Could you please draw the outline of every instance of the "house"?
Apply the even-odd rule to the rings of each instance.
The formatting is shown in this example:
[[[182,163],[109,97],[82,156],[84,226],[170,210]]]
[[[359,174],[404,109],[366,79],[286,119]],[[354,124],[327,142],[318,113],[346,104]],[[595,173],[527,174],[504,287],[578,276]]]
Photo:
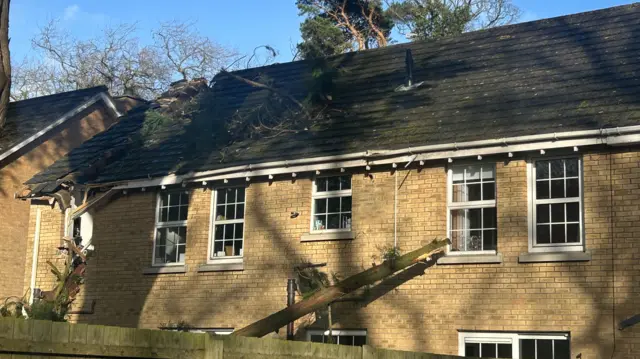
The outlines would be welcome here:
[[[10,103],[4,128],[0,129],[0,224],[3,248],[0,254],[3,272],[0,282],[0,298],[11,296],[23,296],[25,256],[27,235],[27,228],[29,221],[29,204],[22,201],[15,201],[14,196],[25,187],[21,184],[63,157],[69,152],[97,133],[103,131],[115,122],[120,113],[131,107],[135,100],[127,98],[115,99],[110,97],[106,87],[101,86],[80,90],[67,92]]]
[[[183,83],[150,106],[131,111],[110,129],[93,138],[26,182],[31,206],[27,268],[36,267],[35,288],[49,289],[53,283],[44,261],[54,259],[63,229],[78,225],[90,236],[81,240],[95,247],[72,321],[149,328],[187,322],[194,329],[228,334],[280,309],[286,304],[288,278],[295,278],[297,266],[310,263],[326,273],[346,277],[381,261],[382,252],[397,245],[404,254],[435,238],[452,238],[444,257],[393,276],[350,299],[332,305],[333,333],[340,344],[369,344],[380,347],[471,356],[514,358],[640,358],[640,328],[627,320],[638,314],[640,231],[640,79],[638,75],[640,6],[635,4],[469,33],[443,40],[408,43],[317,60],[307,60],[218,74],[207,90],[201,82]],[[296,338],[326,341],[326,315],[311,315],[296,321]],[[75,204],[51,208],[50,199],[73,196]]]

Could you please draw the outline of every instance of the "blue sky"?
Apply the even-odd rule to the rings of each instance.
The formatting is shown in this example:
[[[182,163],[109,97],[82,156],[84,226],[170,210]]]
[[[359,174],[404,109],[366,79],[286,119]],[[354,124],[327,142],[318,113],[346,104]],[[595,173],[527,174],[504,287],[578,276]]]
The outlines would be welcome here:
[[[12,0],[11,5],[10,30],[12,58],[19,59],[32,53],[30,39],[37,33],[38,29],[52,19],[59,19],[62,27],[81,38],[97,34],[106,25],[117,25],[121,23],[137,23],[141,41],[150,41],[150,30],[161,21],[177,20],[194,21],[200,32],[225,45],[231,46],[244,53],[249,53],[258,45],[268,44],[276,48],[280,53],[276,61],[283,62],[291,59],[291,48],[299,39],[298,27],[300,22],[294,0],[238,0],[234,1],[214,0],[152,0],[111,0],[107,1],[85,0]],[[521,22],[632,3],[634,0],[513,0],[523,11]]]

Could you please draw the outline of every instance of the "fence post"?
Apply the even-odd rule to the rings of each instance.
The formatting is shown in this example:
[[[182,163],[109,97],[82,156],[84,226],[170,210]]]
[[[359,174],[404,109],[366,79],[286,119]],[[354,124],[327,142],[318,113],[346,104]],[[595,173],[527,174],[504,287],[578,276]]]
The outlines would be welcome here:
[[[362,348],[362,359],[377,359],[376,350],[374,347],[367,345],[363,345]]]
[[[205,340],[205,350],[204,359],[223,359],[223,349],[224,341],[220,339],[214,339],[214,335],[208,334]]]

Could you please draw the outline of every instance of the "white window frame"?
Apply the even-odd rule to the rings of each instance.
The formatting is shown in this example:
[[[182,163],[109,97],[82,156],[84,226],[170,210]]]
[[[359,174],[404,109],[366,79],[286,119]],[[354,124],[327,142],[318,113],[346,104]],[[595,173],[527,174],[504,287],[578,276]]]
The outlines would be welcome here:
[[[448,238],[450,238],[452,225],[451,220],[451,210],[463,209],[496,208],[496,242],[498,241],[497,220],[497,176],[495,163],[485,162],[478,163],[466,162],[461,162],[463,163],[448,166],[447,171],[447,201],[446,224],[446,234]],[[460,202],[453,202],[453,167],[463,167],[472,166],[474,165],[492,165],[494,170],[495,198],[494,200],[488,200]],[[450,243],[447,247],[447,255],[458,255],[462,256],[477,255],[492,255],[497,254],[497,250],[469,251],[452,251]]]
[[[243,263],[244,251],[246,247],[245,235],[246,231],[246,223],[247,199],[248,195],[247,186],[223,186],[212,189],[210,208],[210,219],[207,261],[208,264],[222,264]],[[214,257],[213,255],[215,240],[214,242],[215,232],[215,224],[236,224],[241,222],[243,226],[242,242],[243,240],[243,255],[237,256]],[[218,190],[230,189],[233,188],[244,188],[244,211],[242,219],[216,221],[216,207],[218,192]]]
[[[512,344],[512,359],[520,359],[520,340],[525,339],[570,340],[569,333],[526,333],[482,332],[458,332],[458,344],[459,346],[458,355],[465,357],[465,343],[495,343]]]
[[[348,232],[352,231],[353,225],[353,191],[352,193],[353,184],[352,175],[350,174],[340,173],[342,174],[315,176],[312,182],[312,198],[311,205],[310,228],[310,233],[316,234],[321,233]],[[351,228],[342,228],[332,229],[314,230],[314,224],[316,211],[315,208],[315,200],[318,199],[340,197],[347,197],[351,197],[352,202],[351,217],[352,221],[351,224]],[[320,178],[342,177],[347,175],[351,181],[351,188],[347,190],[326,191],[320,192],[317,191],[316,180]]]
[[[527,193],[528,205],[528,248],[530,253],[561,252],[581,252],[585,250],[584,215],[584,184],[583,175],[584,171],[582,157],[577,155],[559,155],[557,156],[542,156],[530,157],[527,161],[527,185],[528,189]],[[579,231],[580,239],[579,243],[563,243],[535,244],[536,234],[536,217],[537,215],[536,204],[546,204],[574,202],[574,198],[578,199],[580,215]],[[535,162],[540,161],[558,160],[557,159],[578,159],[578,173],[579,195],[578,197],[536,200],[536,191]]]
[[[182,189],[180,190],[162,190],[157,193],[156,198],[156,206],[154,226],[154,236],[152,254],[152,266],[155,267],[178,266],[184,266],[186,263],[186,242],[185,245],[185,262],[167,263],[155,263],[156,255],[155,253],[156,249],[156,242],[159,228],[174,227],[188,227],[188,221],[189,220],[175,221],[171,221],[163,222],[159,221],[161,206],[160,207],[162,195],[165,194],[178,193],[183,192],[189,196],[191,193],[187,190]],[[191,205],[191,198],[189,197],[189,201],[187,208]]]
[[[364,336],[367,340],[367,330],[355,330],[335,329],[330,332],[334,336]],[[309,343],[312,335],[318,335],[329,336],[329,330],[315,329],[307,329],[306,334],[306,338]],[[338,339],[338,343],[333,344],[339,344],[339,337]]]

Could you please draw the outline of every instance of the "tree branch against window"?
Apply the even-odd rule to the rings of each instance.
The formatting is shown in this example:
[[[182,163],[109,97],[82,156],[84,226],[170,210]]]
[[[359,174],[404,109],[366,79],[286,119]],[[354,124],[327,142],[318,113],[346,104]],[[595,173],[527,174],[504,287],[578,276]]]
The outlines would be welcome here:
[[[189,202],[189,191],[172,191],[170,192],[161,192],[158,197],[156,220],[156,231],[154,245],[153,266],[185,264],[187,223]]]
[[[318,177],[314,180],[312,218],[311,228],[312,232],[341,231],[347,231],[351,230],[352,216],[352,201],[351,176]]]
[[[452,242],[451,251],[461,253],[477,253],[489,251],[494,253],[497,249],[496,196],[495,165],[491,164],[454,166],[449,169],[448,186],[449,235]]]
[[[533,216],[532,241],[532,248],[542,250],[564,250],[581,249],[583,244],[582,227],[582,205],[581,162],[579,158],[557,158],[553,159],[540,159],[535,161],[533,167],[534,173],[531,180],[531,186],[533,202],[531,211]]]

